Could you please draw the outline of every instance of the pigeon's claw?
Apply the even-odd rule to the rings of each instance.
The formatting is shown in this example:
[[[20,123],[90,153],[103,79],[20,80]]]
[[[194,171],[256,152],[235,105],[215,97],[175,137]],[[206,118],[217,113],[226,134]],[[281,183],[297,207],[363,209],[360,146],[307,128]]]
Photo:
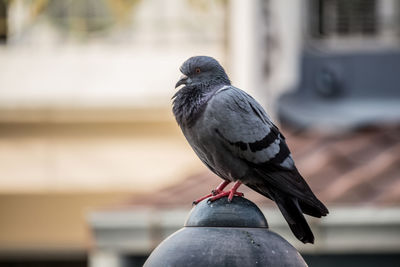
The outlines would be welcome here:
[[[209,194],[198,199],[194,201],[193,201],[192,205],[196,205],[205,199],[206,199],[213,196],[214,194],[212,193],[210,194]]]
[[[237,196],[242,197],[245,195],[241,192],[236,192],[230,191],[229,194],[228,198],[228,202],[231,202],[232,201],[234,196],[236,195]]]
[[[211,194],[204,196],[197,200],[192,203],[194,205],[196,205],[205,199],[209,198],[210,197],[215,196],[223,192],[223,189],[231,182],[229,181],[225,180],[220,184],[218,185],[216,189],[212,190]]]
[[[241,192],[233,191],[232,189],[228,191],[224,191],[218,194],[213,196],[206,201],[211,202],[212,202],[221,198],[228,196],[228,202],[230,202],[232,201],[234,196],[244,197],[243,196],[245,195]]]
[[[237,191],[238,188],[241,184],[241,182],[236,182],[232,188],[228,191],[222,191],[208,199],[208,202],[212,202],[223,197],[228,196],[228,202],[230,202],[232,201],[234,196],[244,197],[243,196],[245,195],[242,193]]]
[[[224,191],[217,189],[213,189],[215,190],[212,190],[211,194],[212,192],[212,196],[215,196],[223,192]]]

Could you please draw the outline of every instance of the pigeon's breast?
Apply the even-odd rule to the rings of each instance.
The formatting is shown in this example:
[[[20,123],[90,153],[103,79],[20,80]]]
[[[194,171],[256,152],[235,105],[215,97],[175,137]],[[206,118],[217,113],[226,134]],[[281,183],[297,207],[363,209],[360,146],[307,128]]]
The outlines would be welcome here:
[[[191,128],[195,123],[202,115],[204,111],[211,96],[210,94],[205,94],[200,90],[195,87],[187,86],[177,92],[174,97],[173,106],[173,112],[178,123],[182,128]]]
[[[233,181],[239,180],[246,175],[248,167],[244,162],[233,155],[226,147],[217,134],[218,129],[223,122],[217,120],[212,111],[207,105],[204,109],[202,116],[200,116],[193,126],[183,131],[188,141],[191,145],[193,149],[202,161],[215,173],[225,179]]]

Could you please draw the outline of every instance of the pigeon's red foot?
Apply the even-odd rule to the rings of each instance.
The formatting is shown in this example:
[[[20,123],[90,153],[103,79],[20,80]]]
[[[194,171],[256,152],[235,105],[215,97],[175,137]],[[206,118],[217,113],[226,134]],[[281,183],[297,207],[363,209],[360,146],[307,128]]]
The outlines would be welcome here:
[[[226,196],[228,196],[228,201],[231,202],[234,196],[238,196],[242,197],[245,195],[241,192],[237,192],[238,187],[241,185],[241,182],[236,182],[232,188],[228,191],[223,191],[223,189],[231,182],[227,181],[223,181],[214,191],[213,189],[212,193],[205,196],[193,202],[193,206],[197,204],[205,199],[209,198],[207,201],[212,202]]]
[[[213,196],[207,201],[212,202],[226,196],[228,196],[228,202],[231,202],[234,196],[244,197],[243,196],[245,195],[242,193],[237,191],[238,188],[241,184],[241,182],[236,182],[232,188],[228,191],[222,191],[219,193]]]
[[[205,199],[209,198],[209,197],[213,196],[212,192],[211,194],[206,195],[194,201],[193,201],[192,205],[196,205]]]
[[[195,201],[193,201],[193,205],[196,205],[205,199],[210,198],[208,197],[216,196],[224,192],[223,190],[230,182],[231,181],[224,180],[216,189],[212,190],[211,194],[204,196]]]

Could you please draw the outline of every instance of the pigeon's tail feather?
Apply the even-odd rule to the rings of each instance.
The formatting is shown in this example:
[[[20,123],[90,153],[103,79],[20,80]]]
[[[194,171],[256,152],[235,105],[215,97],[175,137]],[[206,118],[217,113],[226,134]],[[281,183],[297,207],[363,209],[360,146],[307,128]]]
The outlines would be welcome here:
[[[272,190],[264,185],[256,184],[258,185],[246,184],[252,189],[276,202],[277,205],[288,224],[291,230],[296,237],[297,238],[304,243],[314,243],[314,236],[306,220],[303,215],[303,213],[310,214],[313,216],[320,217],[321,212],[318,207],[310,206],[303,203],[302,205],[306,207],[307,213],[304,211],[302,209],[297,198],[285,195],[277,190]]]
[[[318,217],[326,216],[329,212],[325,205],[316,197],[304,179],[296,168],[292,170],[282,170],[273,166],[268,166],[268,170],[264,165],[264,169],[256,169],[259,190],[255,189],[258,192],[272,199],[274,199],[264,192],[269,190],[265,187],[275,188],[275,191],[279,192],[297,199],[299,205],[303,213],[311,216]]]
[[[288,224],[291,230],[296,237],[297,238],[304,243],[314,243],[314,236],[305,218],[296,198],[286,197],[276,197],[275,201]]]
[[[303,213],[314,217],[321,218],[322,216],[326,216],[329,212],[325,205],[317,199],[315,199],[317,203],[313,205],[309,205],[309,204],[300,200],[299,201],[299,205]]]
[[[297,178],[294,180],[300,181],[303,183],[304,187],[302,193],[305,195],[302,197],[297,197],[299,205],[303,213],[311,216],[321,218],[322,216],[326,216],[329,212],[325,205],[317,198],[307,184],[304,179],[298,171],[296,168],[295,170],[291,172],[291,176],[292,175]]]

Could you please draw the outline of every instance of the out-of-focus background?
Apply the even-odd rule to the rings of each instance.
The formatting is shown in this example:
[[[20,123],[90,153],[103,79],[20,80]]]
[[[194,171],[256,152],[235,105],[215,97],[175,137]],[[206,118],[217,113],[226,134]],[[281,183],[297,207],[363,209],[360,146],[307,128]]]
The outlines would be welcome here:
[[[238,0],[0,0],[0,266],[121,266],[126,263],[141,265],[155,246],[167,236],[181,227],[194,199],[210,191],[221,181],[208,171],[195,156],[177,126],[170,111],[174,85],[180,76],[179,67],[184,60],[193,55],[208,55],[217,58],[225,67],[234,85],[249,92],[262,103],[284,132],[299,169],[319,198],[326,203],[331,213],[321,221],[308,218],[316,237],[316,245],[304,245],[295,239],[274,204],[256,193],[245,190],[246,197],[255,202],[264,212],[272,230],[282,235],[300,251],[310,266],[400,266],[400,2],[395,0],[309,0],[305,1],[259,0],[244,1]]]

